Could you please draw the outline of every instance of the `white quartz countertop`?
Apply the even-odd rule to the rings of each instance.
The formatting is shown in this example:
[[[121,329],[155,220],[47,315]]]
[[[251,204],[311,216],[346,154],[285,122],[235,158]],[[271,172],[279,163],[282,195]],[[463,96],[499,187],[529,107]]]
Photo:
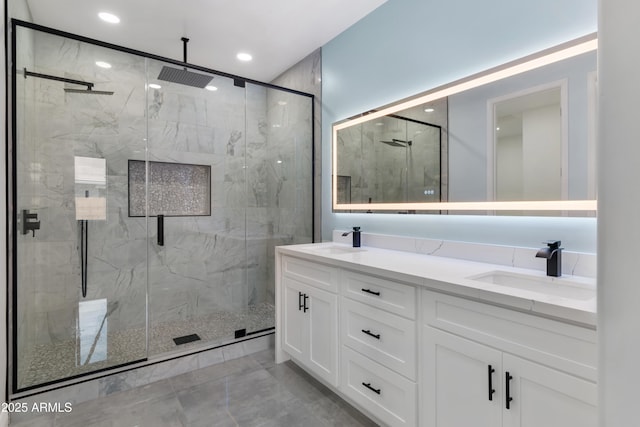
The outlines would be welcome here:
[[[550,278],[540,271],[479,262],[370,247],[354,248],[345,244],[330,242],[326,243],[280,246],[276,248],[278,253],[290,255],[404,282],[434,290],[503,306],[538,315],[560,319],[596,328],[596,279],[564,274],[561,278]],[[531,279],[534,286],[512,286],[473,279],[492,272],[517,278]],[[538,289],[535,285],[536,279],[545,284]]]

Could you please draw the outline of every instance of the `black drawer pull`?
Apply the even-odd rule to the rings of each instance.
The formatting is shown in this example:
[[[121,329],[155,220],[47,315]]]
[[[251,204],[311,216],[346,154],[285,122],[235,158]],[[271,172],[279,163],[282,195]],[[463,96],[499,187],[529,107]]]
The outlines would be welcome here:
[[[298,302],[299,306],[299,311],[303,309],[304,305],[302,301],[303,293],[301,292],[299,292],[299,298]]]
[[[375,338],[379,340],[380,340],[381,335],[379,334],[375,334],[370,331],[371,330],[366,330],[362,329],[362,331],[363,333]]]
[[[510,402],[514,400],[513,399],[510,395],[510,382],[513,378],[508,371],[506,371],[506,375],[505,380],[506,378],[505,385],[506,393],[506,397],[505,402],[506,400],[506,409],[510,410]]]
[[[369,290],[371,289],[367,289],[361,288],[362,292],[365,292],[373,295],[380,296],[380,292]]]
[[[488,365],[488,400],[491,401],[493,400],[492,397],[495,392],[495,389],[493,388],[492,381],[492,376],[495,371],[496,370],[492,368],[492,365]]]
[[[307,301],[309,297],[307,294],[304,294],[304,300],[303,305],[304,303],[303,309],[303,311],[305,314],[308,309],[309,311],[309,308],[307,304]]]
[[[363,381],[362,385],[379,395],[381,394],[381,389],[376,389],[371,386],[371,383],[364,383]]]

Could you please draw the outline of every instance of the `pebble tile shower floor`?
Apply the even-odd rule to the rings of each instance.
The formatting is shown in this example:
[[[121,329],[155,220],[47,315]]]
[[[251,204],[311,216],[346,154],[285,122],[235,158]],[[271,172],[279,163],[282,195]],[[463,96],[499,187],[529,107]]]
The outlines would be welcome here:
[[[274,364],[274,351],[272,349],[204,368],[134,389],[117,393],[95,400],[75,405],[69,413],[47,414],[10,424],[15,427],[122,427],[126,426],[153,427],[281,427],[377,426],[363,415],[291,362],[278,365]]]
[[[108,356],[106,360],[89,363],[84,360],[79,360],[77,344],[75,340],[49,344],[38,345],[20,365],[19,378],[19,387],[23,388],[77,375],[145,358],[145,330],[141,328],[108,334],[106,351]],[[257,331],[273,327],[275,320],[275,310],[273,305],[268,302],[251,306],[245,313],[233,312],[220,312],[187,321],[160,323],[149,327],[149,356],[163,355],[218,343],[228,342],[234,339],[234,331],[245,327],[248,332]],[[196,333],[202,340],[176,346],[174,338]]]

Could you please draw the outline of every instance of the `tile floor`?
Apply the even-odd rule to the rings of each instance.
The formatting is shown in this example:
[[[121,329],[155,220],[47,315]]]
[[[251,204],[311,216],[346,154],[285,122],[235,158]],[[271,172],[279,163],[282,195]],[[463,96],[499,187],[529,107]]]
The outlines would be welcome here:
[[[266,426],[282,427],[375,426],[373,423],[291,362],[275,365],[273,348],[248,356],[197,370],[131,390],[115,393],[99,399],[74,405],[69,413],[49,413],[10,424],[16,427],[174,427],[223,427]]]

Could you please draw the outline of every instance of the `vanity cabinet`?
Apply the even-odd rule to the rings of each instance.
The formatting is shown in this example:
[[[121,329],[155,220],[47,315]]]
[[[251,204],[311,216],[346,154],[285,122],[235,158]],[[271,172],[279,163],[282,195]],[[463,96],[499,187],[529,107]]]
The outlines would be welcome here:
[[[312,263],[294,258],[283,257],[282,295],[282,346],[283,350],[332,386],[338,386],[338,295],[331,289],[336,289],[336,282],[330,282],[337,279],[337,270],[333,267]],[[314,276],[314,272],[322,274]]]
[[[422,337],[424,370],[422,404],[422,425],[430,427],[485,426],[521,427],[532,426],[569,427],[597,426],[597,390],[595,382],[596,335],[594,330],[450,296],[424,291],[423,296],[423,308],[426,314]]]
[[[341,354],[341,388],[343,393],[389,426],[415,426],[417,422],[417,387],[416,380],[417,342],[415,317],[417,288],[411,285],[353,271],[341,270],[340,285],[340,326],[342,347]]]
[[[279,253],[276,283],[277,326],[276,357],[280,362],[290,357],[343,398],[383,426],[460,427],[595,427],[597,423],[597,348],[595,327],[530,313],[530,301],[525,299],[504,299],[500,294],[456,293],[445,288],[446,282],[432,282],[426,278],[402,276],[392,271],[388,275],[375,270],[338,261],[333,265],[302,255]]]

